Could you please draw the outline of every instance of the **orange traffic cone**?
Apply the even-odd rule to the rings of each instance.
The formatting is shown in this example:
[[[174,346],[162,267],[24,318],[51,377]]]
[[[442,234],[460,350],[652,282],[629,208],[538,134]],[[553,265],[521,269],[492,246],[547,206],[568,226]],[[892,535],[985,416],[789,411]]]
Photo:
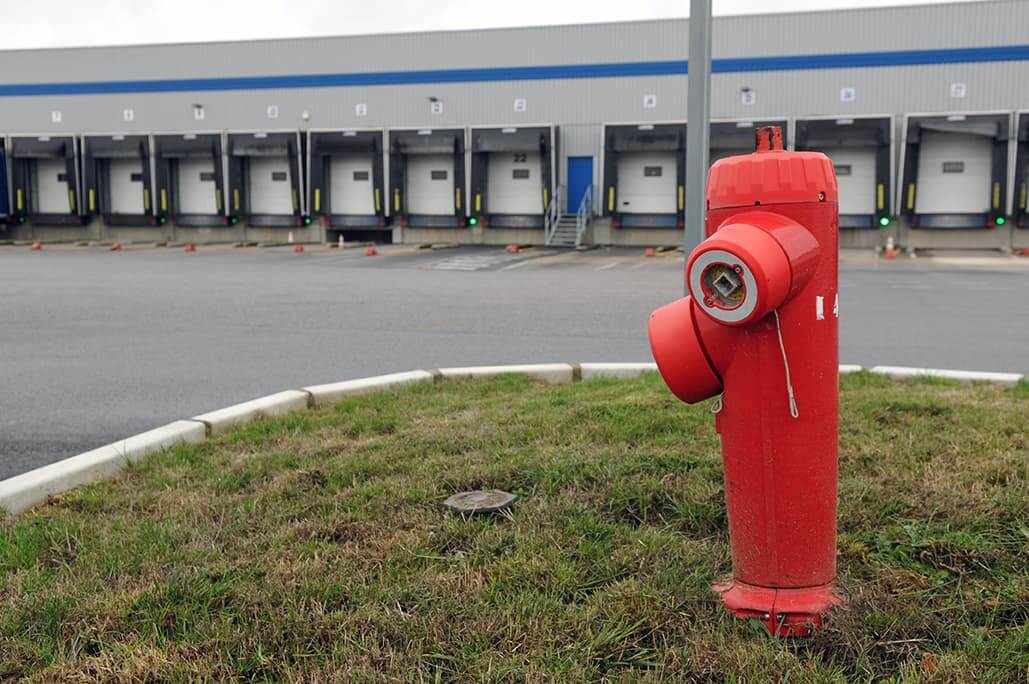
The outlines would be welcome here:
[[[299,254],[304,252],[304,249],[303,244],[297,243],[294,247],[294,252]]]
[[[42,249],[42,243],[37,241],[33,242],[31,246],[31,250],[33,250],[37,251]]]
[[[194,252],[196,251],[196,247],[194,243],[187,243],[184,247],[184,251],[187,252]]]
[[[378,255],[378,253],[375,247],[368,247],[365,252],[366,257],[367,256],[374,256]]]
[[[894,245],[894,240],[892,236],[887,238],[887,243],[883,253],[883,258],[892,260],[897,258],[898,252]]]
[[[645,249],[644,256],[647,257],[654,257],[656,254],[655,248],[649,247]]]
[[[114,242],[110,248],[110,251],[123,251],[123,247],[121,243],[117,242]]]
[[[521,251],[517,244],[513,244],[507,246],[505,250],[507,254],[517,254]]]

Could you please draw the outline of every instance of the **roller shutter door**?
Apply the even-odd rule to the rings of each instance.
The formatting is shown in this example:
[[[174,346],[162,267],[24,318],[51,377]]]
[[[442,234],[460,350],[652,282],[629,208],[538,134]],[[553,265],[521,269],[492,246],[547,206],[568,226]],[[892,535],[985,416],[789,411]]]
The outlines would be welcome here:
[[[330,169],[331,213],[341,215],[375,215],[374,200],[372,158],[371,154],[344,157],[333,157],[330,161]]]
[[[992,139],[985,136],[924,131],[919,146],[919,154],[915,214],[974,214],[988,212],[990,205]]]
[[[35,159],[35,176],[34,181],[36,206],[35,211],[41,214],[64,214],[70,212],[69,190],[66,160],[62,159]]]
[[[178,212],[182,214],[192,214],[209,215],[218,213],[217,202],[217,191],[214,158],[205,159],[180,159],[177,163],[177,172]]]
[[[284,215],[293,213],[291,174],[288,157],[249,157],[249,208],[251,214],[266,215]]]
[[[867,215],[876,213],[875,195],[877,150],[873,148],[860,147],[838,148],[824,151],[829,155],[836,170],[839,193],[839,213],[845,215]]]
[[[432,215],[452,215],[455,211],[454,156],[448,154],[440,155],[408,155],[406,169],[406,185],[408,193],[407,210],[409,214]]]
[[[542,213],[542,189],[541,156],[539,152],[495,152],[488,156],[487,191],[489,213],[494,214],[525,215]]]
[[[629,152],[619,154],[617,160],[618,196],[617,212],[635,214],[669,214],[677,212],[677,152]]]
[[[138,159],[110,159],[108,169],[108,174],[110,205],[110,214],[143,214],[145,210],[143,201],[144,181],[142,170],[142,161]]]

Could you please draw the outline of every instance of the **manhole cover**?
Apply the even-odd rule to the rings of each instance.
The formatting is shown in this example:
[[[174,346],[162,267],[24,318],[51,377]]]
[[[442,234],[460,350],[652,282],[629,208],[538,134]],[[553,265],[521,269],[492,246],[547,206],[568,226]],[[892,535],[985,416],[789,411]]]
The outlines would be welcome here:
[[[510,507],[517,497],[510,493],[499,490],[479,490],[457,493],[445,500],[444,505],[457,512],[475,514],[496,512]]]

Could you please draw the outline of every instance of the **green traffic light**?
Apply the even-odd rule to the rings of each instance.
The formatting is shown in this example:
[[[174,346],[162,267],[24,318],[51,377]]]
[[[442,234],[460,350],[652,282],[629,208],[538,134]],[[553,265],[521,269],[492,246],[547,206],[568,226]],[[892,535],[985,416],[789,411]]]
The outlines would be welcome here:
[[[886,216],[882,216],[879,220],[880,225],[884,227],[889,225],[890,221],[890,218]]]
[[[304,220],[303,218],[304,225],[309,225],[313,222],[312,221],[311,217],[304,217]]]
[[[475,225],[479,222],[477,217],[472,217],[470,218],[469,219],[469,225]]]
[[[1004,225],[1006,221],[1005,217],[1001,216],[997,216],[995,219],[995,224],[998,225]]]

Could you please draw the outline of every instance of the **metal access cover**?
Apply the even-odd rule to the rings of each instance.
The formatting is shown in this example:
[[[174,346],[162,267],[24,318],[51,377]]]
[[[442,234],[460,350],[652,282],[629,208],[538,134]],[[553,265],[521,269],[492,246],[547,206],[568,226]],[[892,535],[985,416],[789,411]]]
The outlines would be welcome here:
[[[516,499],[516,495],[500,490],[476,490],[455,494],[445,500],[444,505],[456,512],[472,514],[480,514],[497,512],[509,508]]]

